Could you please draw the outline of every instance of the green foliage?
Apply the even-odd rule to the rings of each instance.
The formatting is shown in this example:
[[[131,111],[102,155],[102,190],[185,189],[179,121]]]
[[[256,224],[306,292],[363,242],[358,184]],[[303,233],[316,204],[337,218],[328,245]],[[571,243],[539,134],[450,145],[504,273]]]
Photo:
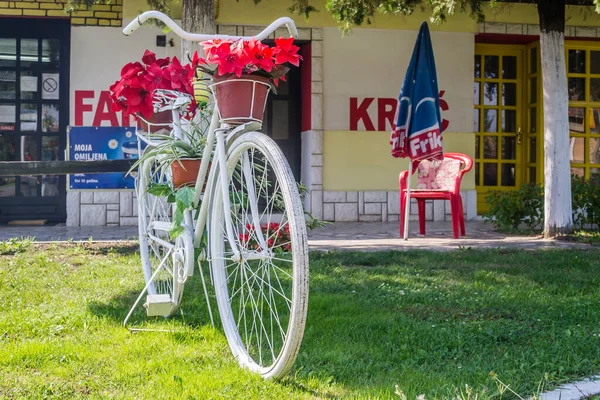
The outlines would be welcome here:
[[[161,183],[151,182],[150,186],[148,187],[147,192],[155,196],[166,197],[168,203],[175,203],[176,207],[173,213],[173,219],[172,224],[169,230],[169,234],[172,239],[177,238],[184,230],[183,223],[185,210],[194,207],[193,201],[194,199],[194,189],[187,187],[183,187],[175,190],[170,183]],[[201,202],[201,200],[195,208],[199,209]]]
[[[349,30],[354,26],[359,26],[366,22],[367,24],[371,24],[371,19],[376,13],[410,15],[416,10],[428,8],[432,10],[430,18],[431,22],[437,23],[445,21],[448,16],[457,13],[467,13],[472,17],[478,21],[484,21],[484,13],[483,8],[485,4],[495,5],[496,0],[376,0],[327,0],[326,7],[336,21],[342,24],[342,28],[345,32]]]
[[[541,228],[543,224],[543,213],[544,195],[541,185],[523,184],[518,190],[512,191],[499,191],[493,190],[487,193],[486,199],[489,209],[485,216],[489,220],[493,223],[495,227],[501,230],[518,231],[523,223],[529,231]]]
[[[156,160],[156,166],[158,171],[164,171],[170,168],[172,163],[177,162],[181,164],[181,159],[201,159],[203,155],[206,142],[206,132],[208,128],[207,120],[209,116],[203,112],[200,117],[204,120],[204,124],[192,121],[185,129],[181,129],[182,137],[180,139],[169,135],[153,134],[148,134],[147,137],[155,143],[151,146],[148,146],[144,151],[141,157],[133,164],[128,173],[131,173],[143,163],[149,160]]]
[[[544,200],[543,189],[541,185],[523,184],[519,190],[513,191],[490,191],[485,198],[490,210],[484,216],[500,230],[517,231],[524,226],[530,232],[541,228],[543,224],[544,210]],[[572,203],[572,215],[574,227],[578,229],[590,228],[600,228],[600,178],[594,178],[587,180],[581,177],[573,175],[571,179]]]
[[[20,239],[16,238],[12,238],[6,241],[0,241],[0,255],[12,255],[22,253],[27,251],[31,246],[33,242],[33,238],[22,238]]]
[[[600,177],[594,177],[589,180],[574,175],[571,182],[573,201],[572,205],[573,209],[573,222],[575,227],[581,229],[588,225],[595,225],[600,227]]]

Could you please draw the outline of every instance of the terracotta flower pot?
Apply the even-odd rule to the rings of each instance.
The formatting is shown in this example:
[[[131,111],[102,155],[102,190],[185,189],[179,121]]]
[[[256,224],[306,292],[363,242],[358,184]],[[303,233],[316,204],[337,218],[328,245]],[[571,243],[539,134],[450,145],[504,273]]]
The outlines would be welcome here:
[[[199,172],[201,161],[200,159],[181,159],[178,161],[176,161],[171,164],[171,168],[173,183],[173,188],[180,188],[184,186],[192,187],[195,185],[197,177]]]
[[[148,133],[158,133],[169,134],[171,128],[167,125],[172,123],[172,115],[171,111],[162,111],[164,112],[154,113],[149,119],[145,119],[151,124],[146,123],[144,120],[140,119],[137,120],[138,128]]]
[[[240,124],[252,121],[257,121],[262,123],[268,93],[270,89],[270,78],[254,75],[243,75],[239,78],[235,76],[223,78],[215,78],[215,82],[211,85],[219,110],[221,121],[231,124]]]

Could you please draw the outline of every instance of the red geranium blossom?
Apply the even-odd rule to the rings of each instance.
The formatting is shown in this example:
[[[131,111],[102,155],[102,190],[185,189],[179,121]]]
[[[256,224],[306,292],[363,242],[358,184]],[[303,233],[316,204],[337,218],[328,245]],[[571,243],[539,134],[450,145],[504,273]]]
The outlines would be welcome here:
[[[284,77],[287,70],[286,63],[298,66],[302,58],[298,53],[299,47],[293,44],[293,38],[285,39],[275,39],[276,45],[271,47],[254,38],[249,41],[245,42],[218,39],[207,41],[201,43],[207,58],[202,60],[196,53],[194,57],[194,65],[206,64],[205,70],[212,71],[217,76],[235,75],[239,77],[243,74],[257,74],[271,78],[276,86],[280,79],[285,81]]]
[[[283,39],[285,38],[274,39],[276,44],[275,50],[276,54],[275,64],[283,64],[287,62],[295,66],[299,66],[299,63],[302,58],[301,56],[297,54],[300,47],[293,45],[293,38]]]
[[[245,44],[245,50],[251,64],[257,68],[265,70],[266,72],[270,72],[274,66],[274,51],[270,47],[265,45],[253,38],[253,39]]]
[[[200,44],[202,45],[207,58],[207,59],[211,60],[214,55],[218,47],[222,44],[227,44],[231,45],[233,42],[229,39],[213,39],[213,40],[201,42]]]
[[[249,62],[249,58],[245,53],[243,47],[236,46],[232,49],[229,43],[224,42],[217,47],[213,56],[214,62],[218,63],[218,75],[234,74],[239,77],[242,75],[244,69]]]
[[[145,118],[150,118],[154,112],[152,97],[153,91],[157,89],[172,89],[193,95],[193,89],[188,78],[191,69],[190,65],[182,66],[177,58],[171,59],[157,59],[154,53],[146,50],[142,58],[143,65],[138,62],[126,64],[121,71],[121,79],[115,82],[110,88],[113,104],[111,108],[115,111],[121,111],[130,115],[140,114]],[[194,102],[191,109],[196,106]]]

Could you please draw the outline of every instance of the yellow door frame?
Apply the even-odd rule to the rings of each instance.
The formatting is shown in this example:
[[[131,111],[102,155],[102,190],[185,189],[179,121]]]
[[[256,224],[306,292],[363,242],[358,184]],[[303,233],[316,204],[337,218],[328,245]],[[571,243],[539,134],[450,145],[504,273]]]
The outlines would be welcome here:
[[[516,190],[525,179],[525,161],[523,147],[524,138],[526,101],[525,97],[527,91],[524,84],[526,76],[526,45],[475,44],[475,58],[480,60],[480,72],[478,77],[477,70],[474,77],[474,87],[479,89],[479,99],[474,99],[474,117],[476,121],[475,129],[476,141],[475,169],[476,173],[477,207],[478,213],[483,213],[487,211],[486,195],[491,190]],[[498,56],[498,77],[488,77],[484,76],[486,56]],[[516,57],[516,78],[504,78],[502,71],[505,57]],[[515,85],[516,94],[515,105],[503,105],[505,88],[509,85]],[[485,82],[496,88],[496,96],[495,103],[485,104],[484,95]],[[503,113],[507,114],[515,111],[513,130],[507,130],[508,126],[504,125]],[[484,115],[489,111],[490,115],[495,115],[496,129],[486,128]],[[514,179],[514,185],[504,184],[513,180],[504,180],[505,175],[512,175]],[[505,157],[513,152],[510,146],[514,146],[514,158]],[[504,153],[505,143],[508,154]],[[486,155],[486,149],[491,152]],[[494,164],[496,165],[494,178]]]

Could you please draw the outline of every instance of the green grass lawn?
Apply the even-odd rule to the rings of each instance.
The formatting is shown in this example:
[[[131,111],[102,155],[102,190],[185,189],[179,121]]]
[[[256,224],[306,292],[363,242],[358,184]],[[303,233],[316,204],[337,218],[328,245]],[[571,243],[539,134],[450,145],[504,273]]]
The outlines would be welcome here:
[[[468,250],[446,253],[420,251],[364,253],[314,253],[311,258],[311,288],[307,328],[301,352],[291,376],[279,382],[267,382],[238,367],[219,328],[211,328],[197,275],[184,294],[184,316],[146,321],[142,310],[134,315],[135,323],[175,330],[171,333],[129,333],[121,324],[143,285],[137,248],[89,244],[29,245],[25,243],[0,244],[0,330],[0,398],[86,398],[185,399],[400,398],[394,391],[402,391],[409,400],[423,393],[427,399],[464,397],[466,384],[481,398],[498,397],[498,388],[490,372],[524,396],[533,394],[546,374],[549,386],[600,372],[600,251],[553,250],[531,251]]]

